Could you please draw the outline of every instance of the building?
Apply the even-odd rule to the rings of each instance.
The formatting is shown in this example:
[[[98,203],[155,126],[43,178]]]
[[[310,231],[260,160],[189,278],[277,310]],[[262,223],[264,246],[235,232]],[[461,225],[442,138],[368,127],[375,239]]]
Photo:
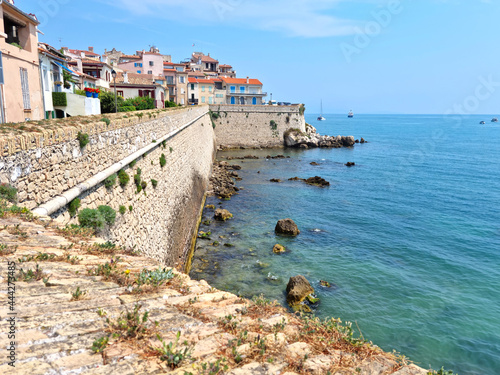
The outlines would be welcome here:
[[[41,90],[39,61],[38,54],[38,44],[37,27],[39,23],[34,15],[25,13],[14,5],[12,1],[2,1],[0,5],[0,122],[19,122],[31,120],[40,120],[44,118],[44,109]]]
[[[69,57],[73,59],[88,59],[97,61],[101,61],[101,56],[98,54],[94,52],[94,47],[88,47],[88,50],[84,50],[70,49],[67,47],[63,47],[62,49],[64,54]]]
[[[164,62],[164,67],[163,74],[165,77],[167,85],[169,90],[169,94],[170,100],[174,102],[179,105],[185,105],[188,101],[188,72],[186,68],[185,64],[177,64],[169,62]]]
[[[112,75],[113,67],[107,63],[92,59],[84,58],[77,57],[68,63],[72,69],[85,74],[85,75],[90,76],[95,78],[95,86],[110,89],[110,83],[112,80]],[[82,89],[86,87],[94,87],[85,85]]]
[[[222,89],[225,93],[226,99],[226,104],[256,105],[261,105],[265,96],[268,94],[262,91],[263,84],[257,79],[251,79],[247,77],[246,79],[238,78],[221,77],[222,83]]]
[[[215,80],[208,78],[189,78],[188,91],[189,98],[188,103],[189,105],[208,104],[215,104]]]
[[[164,56],[160,54],[156,48],[152,47],[149,52],[144,51],[137,51],[135,55],[125,55],[121,56],[118,66],[121,70],[132,72],[139,74],[147,74],[157,76],[163,75]]]
[[[140,97],[150,97],[154,99],[155,103],[155,108],[165,108],[165,100],[169,100],[168,93],[168,89],[164,81],[165,77],[161,76],[156,77],[152,75],[124,72],[122,73],[117,73],[116,84],[117,95],[122,97],[125,99]],[[112,83],[110,88],[114,89],[114,84]]]

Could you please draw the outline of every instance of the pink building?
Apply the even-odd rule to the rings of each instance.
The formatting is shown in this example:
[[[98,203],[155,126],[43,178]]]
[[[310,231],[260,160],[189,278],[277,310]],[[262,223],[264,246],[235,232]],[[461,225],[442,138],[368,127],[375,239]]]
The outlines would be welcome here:
[[[147,74],[155,76],[159,76],[163,75],[163,57],[160,53],[156,52],[152,52],[138,51],[136,57],[130,59],[126,62],[119,63],[118,66],[120,69],[138,74]]]
[[[27,14],[9,2],[3,1],[0,5],[0,106],[0,122],[21,122],[29,120],[40,120],[44,118],[44,109],[41,90],[38,48],[37,26],[39,23],[34,15]]]

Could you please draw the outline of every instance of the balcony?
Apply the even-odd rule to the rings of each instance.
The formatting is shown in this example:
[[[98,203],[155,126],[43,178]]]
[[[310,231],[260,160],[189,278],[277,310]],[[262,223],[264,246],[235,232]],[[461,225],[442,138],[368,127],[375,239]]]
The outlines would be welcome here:
[[[197,99],[189,99],[188,102],[189,105],[198,105],[199,100]]]
[[[267,96],[267,92],[258,93],[248,92],[240,93],[242,92],[229,92],[225,95],[229,96],[233,96],[248,97],[255,97],[260,96],[264,97]]]

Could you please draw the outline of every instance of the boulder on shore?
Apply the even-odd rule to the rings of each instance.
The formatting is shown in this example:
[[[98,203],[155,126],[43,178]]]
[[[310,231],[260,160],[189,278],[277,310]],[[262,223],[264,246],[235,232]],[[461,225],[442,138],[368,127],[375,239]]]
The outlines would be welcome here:
[[[286,218],[288,219],[282,219],[278,221],[275,228],[275,232],[278,234],[296,236],[300,233],[300,231],[295,223],[292,219]]]
[[[287,302],[290,306],[301,304],[310,294],[314,293],[314,290],[306,278],[301,275],[290,278],[286,288]]]
[[[225,221],[228,219],[232,218],[233,216],[227,209],[220,209],[220,208],[215,211],[214,216],[215,219],[221,221]]]
[[[277,254],[284,253],[286,249],[285,248],[285,247],[279,244],[276,244],[273,248],[273,252]]]

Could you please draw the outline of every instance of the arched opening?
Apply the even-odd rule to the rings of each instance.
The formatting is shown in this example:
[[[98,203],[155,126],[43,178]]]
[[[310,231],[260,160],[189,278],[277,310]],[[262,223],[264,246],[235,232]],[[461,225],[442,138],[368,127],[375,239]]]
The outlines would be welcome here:
[[[231,97],[231,104],[233,104],[234,106],[235,102],[235,97]]]
[[[257,105],[257,98],[255,97],[253,97],[252,102],[253,105]]]

